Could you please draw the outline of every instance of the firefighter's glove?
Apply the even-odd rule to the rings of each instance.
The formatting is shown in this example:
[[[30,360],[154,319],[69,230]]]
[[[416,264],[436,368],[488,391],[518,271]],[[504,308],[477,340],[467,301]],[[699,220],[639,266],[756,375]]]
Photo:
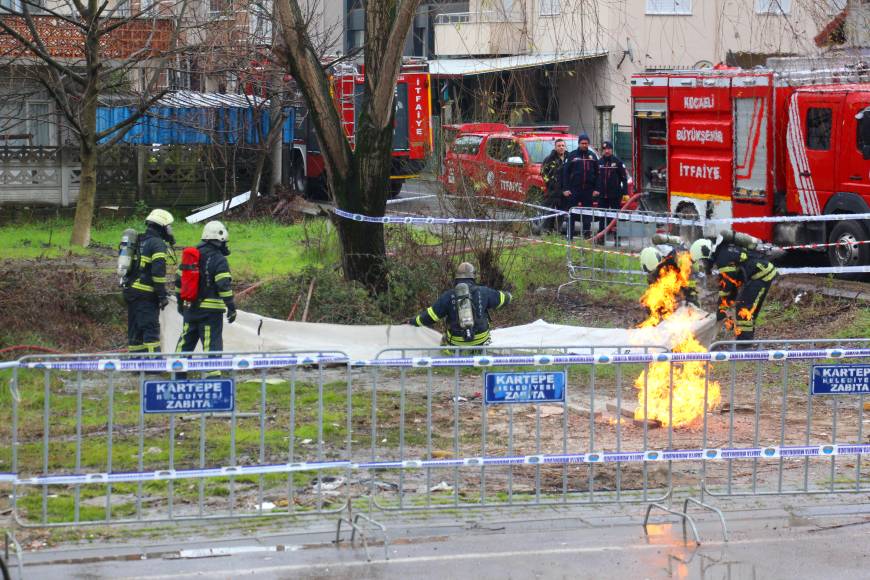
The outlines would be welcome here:
[[[184,303],[181,299],[177,299],[177,308],[178,314],[183,316],[184,312]]]
[[[717,315],[716,319],[718,323],[726,319],[727,315],[725,311],[719,310],[717,311]]]
[[[237,314],[237,310],[233,308],[227,310],[227,320],[229,324],[231,324],[236,320]]]
[[[168,297],[164,295],[159,298],[159,306],[160,310],[162,310],[168,305],[169,301]]]
[[[407,320],[406,319],[405,324],[413,326],[417,326],[416,320],[415,318],[411,318]]]

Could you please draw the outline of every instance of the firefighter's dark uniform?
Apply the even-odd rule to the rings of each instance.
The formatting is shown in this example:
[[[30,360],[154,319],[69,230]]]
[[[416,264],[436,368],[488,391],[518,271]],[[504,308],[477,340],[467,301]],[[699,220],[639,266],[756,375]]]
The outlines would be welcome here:
[[[728,316],[728,308],[734,307],[735,316],[731,324],[738,341],[753,341],[756,321],[770,287],[777,274],[775,266],[760,253],[735,244],[728,243],[716,248],[711,258],[713,264],[719,273],[719,301],[717,315],[717,320],[725,320]]]
[[[564,210],[567,200],[563,195],[563,189],[560,182],[561,170],[567,158],[567,154],[560,157],[555,149],[543,160],[541,168],[541,176],[545,184],[546,190],[546,205],[557,210]],[[544,224],[544,229],[552,229],[559,232],[560,222],[559,218],[555,217]]]
[[[451,289],[441,294],[433,305],[420,313],[411,323],[416,326],[431,326],[438,322],[444,320],[446,327],[446,337],[448,344],[456,346],[481,346],[487,344],[490,339],[490,326],[489,311],[497,309],[510,303],[511,299],[511,293],[476,285],[473,279],[456,279],[455,284],[464,283],[469,285],[474,324],[470,338],[466,338],[465,332],[459,323],[458,306],[455,289]]]
[[[627,174],[624,163],[615,155],[600,157],[598,164],[598,173],[596,189],[599,193],[599,207],[609,209],[620,209],[621,201],[626,192],[627,184]],[[599,232],[605,225],[605,218],[598,218]]]
[[[653,271],[648,274],[648,283],[651,284],[659,279],[663,270],[671,269],[679,271],[678,254],[678,250],[674,249],[667,254]],[[684,287],[680,289],[680,299],[699,308],[700,306],[696,280],[691,276]]]
[[[594,152],[588,149],[584,151],[579,148],[569,154],[561,169],[560,182],[563,190],[572,192],[565,206],[566,211],[573,207],[580,206],[586,208],[592,207],[594,199],[593,195],[598,181],[598,159]],[[591,227],[592,217],[584,215],[582,219],[582,227],[583,235],[588,237],[591,233]],[[569,239],[573,239],[573,221],[569,213],[569,222],[568,235]]]
[[[161,305],[166,304],[166,269],[167,245],[157,227],[149,225],[138,241],[138,251],[139,255],[137,267],[132,270],[129,280],[125,280],[123,293],[128,306],[128,351],[154,353],[160,351],[160,328],[159,317]]]
[[[224,312],[234,313],[236,309],[231,285],[232,279],[227,260],[217,244],[204,240],[197,247],[200,252],[200,283],[197,300],[192,303],[184,310],[182,334],[176,347],[177,352],[192,352],[200,340],[204,352],[217,352],[223,350],[222,328]],[[180,272],[176,277],[176,288],[181,289]],[[221,375],[219,371],[205,375]],[[176,291],[176,299],[180,301],[180,295]]]

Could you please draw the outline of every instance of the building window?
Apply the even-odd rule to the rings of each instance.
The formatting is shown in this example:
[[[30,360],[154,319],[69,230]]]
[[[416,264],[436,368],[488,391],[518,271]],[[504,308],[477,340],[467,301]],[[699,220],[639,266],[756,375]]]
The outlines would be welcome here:
[[[809,150],[826,150],[830,149],[830,143],[832,127],[832,110],[829,108],[808,108],[806,115],[806,145]]]
[[[828,15],[835,15],[839,13],[846,8],[847,4],[847,0],[824,0],[825,7]]]
[[[646,0],[646,14],[651,15],[692,15],[692,5],[691,0]]]
[[[870,108],[869,106],[856,116],[857,120],[856,128],[857,146],[864,160],[870,160]]]
[[[53,146],[53,125],[51,117],[51,108],[48,102],[31,102],[15,105],[8,105],[0,108],[0,146]]]
[[[791,0],[755,0],[755,12],[758,14],[763,14],[784,15],[790,13],[791,5]]]
[[[561,14],[561,0],[540,0],[540,16],[557,16]]]
[[[251,17],[250,21],[251,29],[251,33],[256,44],[266,44],[271,43],[272,37],[272,17],[271,13],[272,9],[271,0],[264,0],[261,2],[256,2],[250,6]]]
[[[232,11],[232,0],[209,0],[209,10],[210,14],[214,15],[221,14],[230,14]],[[144,2],[152,2],[155,0],[142,0],[144,4]]]
[[[21,0],[0,0],[0,14],[8,11],[11,12],[22,12],[22,5]]]

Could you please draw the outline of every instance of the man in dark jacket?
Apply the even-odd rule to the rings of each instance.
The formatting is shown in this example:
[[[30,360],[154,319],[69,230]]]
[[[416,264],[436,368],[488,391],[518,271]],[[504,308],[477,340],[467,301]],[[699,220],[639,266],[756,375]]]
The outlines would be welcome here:
[[[621,201],[626,192],[628,179],[624,163],[614,155],[612,142],[604,141],[602,145],[602,155],[599,161],[597,184],[596,189],[599,195],[598,207],[608,209],[620,209]],[[606,219],[602,216],[598,220],[600,232],[605,227]]]
[[[589,148],[589,137],[584,133],[578,137],[578,148],[569,154],[561,170],[561,176],[560,183],[568,200],[565,208],[567,212],[573,207],[580,207],[589,208],[593,206],[593,202],[597,195],[596,187],[598,179],[598,158]],[[583,215],[582,220],[582,232],[585,237],[590,237],[592,216]],[[569,213],[568,226],[568,238],[573,240],[573,220]]]
[[[446,340],[449,345],[469,347],[483,346],[490,342],[490,326],[489,311],[497,309],[510,303],[512,295],[508,292],[500,291],[475,284],[475,269],[470,263],[462,262],[457,269],[454,288],[442,293],[433,305],[408,322],[416,326],[432,326],[439,321],[444,320],[446,328]]]
[[[541,168],[541,176],[546,186],[545,199],[546,205],[556,210],[564,210],[564,206],[567,199],[563,194],[563,190],[560,183],[560,178],[561,170],[567,158],[567,146],[564,139],[557,139],[554,144],[554,150],[543,160]],[[558,217],[554,217],[542,225],[544,230],[552,229],[558,233],[560,226],[560,221]]]
[[[146,217],[146,232],[138,237],[138,260],[130,269],[123,281],[123,294],[128,307],[128,351],[154,353],[160,351],[160,332],[159,313],[168,303],[166,288],[166,261],[169,250],[167,244],[174,244],[171,227],[174,218],[167,210],[155,209]]]
[[[726,327],[733,331],[738,341],[753,341],[756,322],[773,281],[777,275],[777,270],[772,262],[762,253],[756,250],[752,237],[723,231],[716,243],[704,238],[695,241],[690,250],[693,261],[709,269],[717,269],[719,276],[719,300],[717,310],[717,321],[725,321]],[[734,318],[729,317],[729,309],[734,308]]]
[[[226,257],[231,253],[227,246],[228,232],[225,226],[220,221],[211,221],[204,226],[202,240],[197,246],[200,252],[200,285],[197,300],[191,303],[180,300],[180,273],[176,277],[176,296],[179,313],[183,315],[183,330],[176,349],[179,352],[192,352],[201,340],[204,352],[218,352],[223,350],[222,332],[224,311],[229,323],[235,322],[237,313],[231,283],[232,279]],[[206,373],[206,376],[220,376],[220,371]]]

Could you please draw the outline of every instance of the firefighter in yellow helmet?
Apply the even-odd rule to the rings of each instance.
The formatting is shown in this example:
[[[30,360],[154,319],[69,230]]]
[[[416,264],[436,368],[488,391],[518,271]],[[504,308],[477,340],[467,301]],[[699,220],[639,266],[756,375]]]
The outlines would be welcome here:
[[[155,209],[145,218],[146,232],[138,236],[135,257],[128,271],[122,280],[123,294],[128,307],[128,351],[154,353],[160,351],[160,332],[159,313],[168,303],[166,287],[166,265],[167,255],[175,241],[172,232],[173,217],[167,210]]]
[[[414,326],[432,326],[443,319],[446,327],[446,340],[449,345],[471,347],[482,346],[490,343],[490,323],[489,312],[509,304],[511,300],[511,293],[475,284],[475,270],[472,264],[463,261],[457,268],[454,287],[441,294],[434,304],[409,321]]]
[[[680,267],[680,255],[686,252],[682,239],[676,236],[657,234],[652,238],[655,245],[644,248],[641,252],[639,257],[642,269],[647,276],[647,282],[651,284],[658,280],[664,271],[671,270],[679,273],[682,279],[684,273]],[[700,306],[696,281],[690,274],[687,279],[682,280],[684,284],[680,291],[680,297],[683,301],[696,307]]]

